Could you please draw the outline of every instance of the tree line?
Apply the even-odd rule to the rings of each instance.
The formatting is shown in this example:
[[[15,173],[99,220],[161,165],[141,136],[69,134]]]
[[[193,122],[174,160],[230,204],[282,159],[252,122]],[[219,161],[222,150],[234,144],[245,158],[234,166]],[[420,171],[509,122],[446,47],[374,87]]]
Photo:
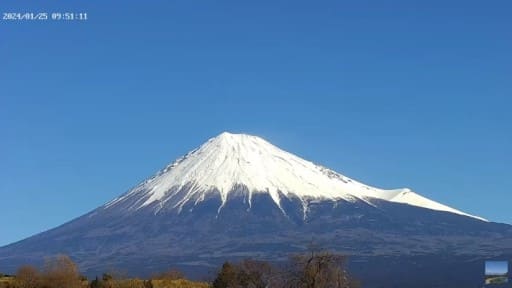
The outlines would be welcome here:
[[[153,275],[149,280],[129,279],[106,273],[91,280],[80,274],[78,267],[68,256],[61,255],[47,259],[41,271],[33,266],[24,266],[20,267],[12,281],[0,282],[0,288],[172,288],[176,287],[191,288],[267,288],[271,287],[282,288],[357,288],[361,285],[346,272],[346,256],[325,252],[311,251],[305,254],[293,255],[286,264],[277,265],[264,261],[248,259],[237,262],[225,262],[219,269],[209,283],[194,282],[186,280],[183,274],[177,270],[173,270]]]

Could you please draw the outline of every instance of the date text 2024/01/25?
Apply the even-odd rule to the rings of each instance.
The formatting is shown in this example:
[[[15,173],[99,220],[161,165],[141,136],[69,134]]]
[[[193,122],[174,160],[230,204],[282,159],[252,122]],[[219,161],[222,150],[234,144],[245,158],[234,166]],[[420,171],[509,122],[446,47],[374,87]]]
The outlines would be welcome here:
[[[88,15],[84,12],[75,13],[71,12],[54,12],[50,13],[46,12],[36,12],[38,13],[30,12],[21,13],[17,12],[4,12],[2,18],[4,20],[9,20],[13,21],[20,20],[75,20],[88,20]]]

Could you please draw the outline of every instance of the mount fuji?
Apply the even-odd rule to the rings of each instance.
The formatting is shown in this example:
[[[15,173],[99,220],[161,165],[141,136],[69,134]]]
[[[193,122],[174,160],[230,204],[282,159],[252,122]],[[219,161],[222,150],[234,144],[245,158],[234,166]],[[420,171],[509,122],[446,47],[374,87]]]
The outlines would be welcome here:
[[[471,285],[480,284],[482,260],[512,256],[512,226],[493,222],[434,201],[406,188],[386,190],[367,185],[282,150],[259,137],[242,134],[222,133],[172,163],[124,194],[89,213],[53,229],[0,248],[0,271],[13,271],[23,263],[39,263],[45,256],[61,253],[70,255],[85,273],[92,274],[117,269],[136,275],[143,275],[175,266],[193,275],[205,274],[224,260],[250,257],[276,262],[285,260],[290,254],[304,251],[312,242],[322,248],[350,255],[350,269],[363,280],[364,287],[408,287],[420,279],[429,287],[448,287],[454,283]],[[450,276],[454,270],[466,273],[458,277]],[[400,272],[400,277],[388,277]]]
[[[382,190],[358,182],[326,168],[300,158],[280,149],[259,137],[241,134],[232,134],[225,132],[209,140],[205,144],[172,163],[156,175],[125,194],[105,205],[105,209],[127,208],[128,212],[143,209],[151,209],[156,214],[163,210],[181,212],[186,204],[198,205],[206,199],[213,197],[220,198],[221,204],[216,212],[220,213],[229,198],[238,193],[243,196],[244,203],[251,209],[253,196],[259,194],[269,196],[286,217],[287,213],[281,205],[282,199],[291,200],[299,200],[302,205],[303,219],[307,218],[309,202],[317,200],[328,200],[333,201],[344,200],[352,202],[364,201],[371,205],[373,199],[402,203],[434,210],[445,211],[486,221],[485,219],[467,214],[421,196],[408,189]]]

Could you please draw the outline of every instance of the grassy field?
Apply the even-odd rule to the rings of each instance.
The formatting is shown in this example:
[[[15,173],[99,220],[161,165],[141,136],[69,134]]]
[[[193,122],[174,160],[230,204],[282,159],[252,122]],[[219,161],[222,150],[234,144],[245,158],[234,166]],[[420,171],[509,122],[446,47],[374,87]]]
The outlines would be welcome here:
[[[14,277],[0,277],[0,288],[4,288],[6,287],[13,286],[8,284],[12,284],[14,280]]]
[[[211,286],[208,283],[202,282],[195,282],[184,279],[180,279],[176,280],[152,280],[153,287],[156,288],[207,288]],[[0,288],[13,287],[14,281],[14,277],[0,277]],[[119,284],[123,283],[127,284],[127,282],[136,283],[142,283],[144,280],[134,279],[127,280],[119,280]],[[130,286],[132,285],[127,285]]]
[[[182,279],[178,279],[180,280],[152,280],[153,287],[156,288],[206,288],[211,286],[207,283],[199,282],[193,282],[188,280]]]

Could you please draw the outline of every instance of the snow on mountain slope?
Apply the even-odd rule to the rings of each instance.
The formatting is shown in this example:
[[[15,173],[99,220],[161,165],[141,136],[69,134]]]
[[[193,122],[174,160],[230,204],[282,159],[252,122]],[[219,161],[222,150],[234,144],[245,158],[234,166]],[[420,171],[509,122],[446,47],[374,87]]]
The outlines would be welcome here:
[[[203,200],[214,189],[220,192],[222,203],[220,210],[227,200],[229,194],[236,185],[245,185],[249,191],[249,206],[253,193],[268,193],[280,208],[280,192],[287,197],[294,196],[299,198],[304,204],[309,199],[344,199],[350,201],[358,199],[371,202],[374,198],[459,214],[485,220],[478,217],[470,215],[428,199],[406,189],[384,190],[366,185],[344,176],[326,168],[300,158],[277,147],[259,137],[242,134],[233,134],[225,132],[209,140],[199,148],[192,151],[168,166],[150,179],[145,181],[124,195],[106,204],[107,208],[132,197],[137,197],[144,200],[136,201],[135,209],[140,209],[156,202],[162,206],[184,187],[191,187],[186,194],[173,208],[180,208],[191,199],[197,203]]]

